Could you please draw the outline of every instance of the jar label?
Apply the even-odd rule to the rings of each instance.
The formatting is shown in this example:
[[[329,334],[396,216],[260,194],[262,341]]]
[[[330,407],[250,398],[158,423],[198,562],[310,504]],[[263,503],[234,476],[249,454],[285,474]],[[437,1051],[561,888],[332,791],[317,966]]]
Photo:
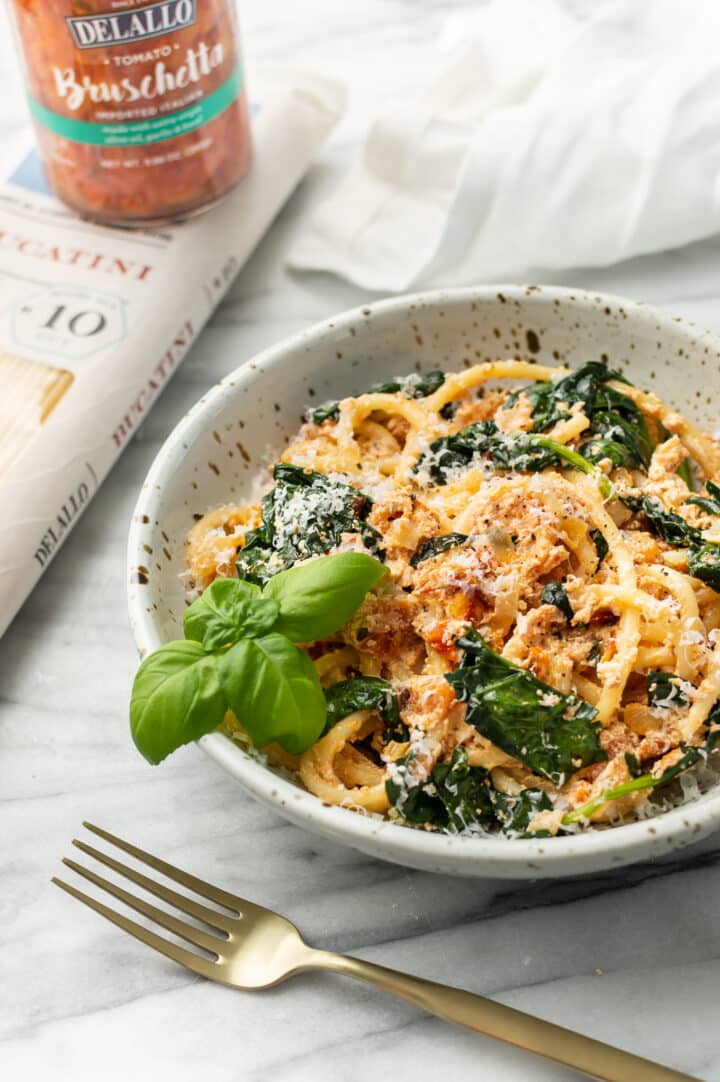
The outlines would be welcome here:
[[[196,22],[196,0],[163,0],[140,10],[114,13],[101,13],[67,17],[65,20],[77,49],[89,49],[101,46],[108,47],[151,38],[191,26]]]
[[[235,100],[243,82],[242,70],[239,66],[227,81],[206,97],[183,109],[145,119],[122,122],[102,123],[82,121],[54,112],[29,96],[30,111],[36,121],[57,135],[76,142],[101,146],[128,146],[149,145],[192,132],[217,116]]]

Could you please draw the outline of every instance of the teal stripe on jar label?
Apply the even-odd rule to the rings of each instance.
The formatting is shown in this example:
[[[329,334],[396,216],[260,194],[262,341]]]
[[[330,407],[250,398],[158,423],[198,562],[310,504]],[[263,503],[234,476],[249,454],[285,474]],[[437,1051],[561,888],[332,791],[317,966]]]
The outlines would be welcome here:
[[[29,108],[35,121],[58,136],[75,142],[108,147],[146,146],[181,136],[196,130],[219,115],[234,101],[243,84],[242,70],[238,67],[228,80],[205,98],[181,110],[153,118],[126,122],[99,123],[76,120],[48,109],[29,96]]]

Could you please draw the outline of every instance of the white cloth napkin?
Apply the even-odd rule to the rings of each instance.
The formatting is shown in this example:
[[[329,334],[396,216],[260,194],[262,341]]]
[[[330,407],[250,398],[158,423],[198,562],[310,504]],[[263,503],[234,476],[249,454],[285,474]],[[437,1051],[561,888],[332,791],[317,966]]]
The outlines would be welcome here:
[[[447,26],[444,68],[426,91],[391,105],[373,124],[358,159],[331,198],[319,207],[291,249],[289,261],[294,268],[332,271],[372,291],[397,291],[423,286],[467,284],[522,276],[533,270],[609,264],[646,252],[678,246],[720,231],[720,4],[715,0],[625,0],[598,8],[591,19],[579,21],[553,0],[495,0],[470,16],[459,15]],[[418,88],[427,74],[418,71]]]

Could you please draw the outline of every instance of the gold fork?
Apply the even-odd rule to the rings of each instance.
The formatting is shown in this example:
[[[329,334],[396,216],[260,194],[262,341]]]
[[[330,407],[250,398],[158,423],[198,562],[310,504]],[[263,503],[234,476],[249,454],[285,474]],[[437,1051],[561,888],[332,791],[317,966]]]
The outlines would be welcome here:
[[[122,851],[222,909],[202,904],[79,840],[72,843],[84,853],[205,926],[207,931],[176,917],[67,857],[62,862],[86,879],[169,932],[199,949],[203,954],[184,949],[54,876],[52,882],[145,944],[203,977],[243,990],[256,990],[270,987],[295,974],[310,969],[325,969],[359,979],[396,995],[444,1019],[533,1052],[570,1067],[590,1077],[615,1082],[698,1082],[689,1076],[475,994],[395,971],[360,959],[308,947],[293,924],[277,914],[193,876],[98,827],[86,822],[83,826]]]

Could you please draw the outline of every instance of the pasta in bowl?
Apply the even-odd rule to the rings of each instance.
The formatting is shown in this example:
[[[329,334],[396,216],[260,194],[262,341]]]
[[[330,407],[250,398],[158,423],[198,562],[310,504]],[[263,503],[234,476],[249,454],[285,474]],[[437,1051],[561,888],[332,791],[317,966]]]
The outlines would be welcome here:
[[[292,639],[325,697],[321,716],[300,741],[279,730],[271,741],[248,706],[247,667],[236,683],[221,674],[220,685],[229,688],[221,731],[207,740],[232,740],[264,772],[297,791],[301,785],[328,817],[358,820],[354,841],[392,836],[395,851],[410,833],[432,846],[467,845],[521,850],[571,846],[580,853],[594,835],[626,834],[668,818],[653,815],[708,787],[715,767],[713,751],[720,727],[720,672],[715,651],[720,633],[720,487],[720,445],[681,413],[606,362],[566,357],[561,365],[514,358],[487,359],[458,370],[421,367],[353,394],[312,405],[302,426],[256,475],[256,498],[234,502],[231,492],[193,525],[186,540],[184,582],[192,599],[231,581],[258,605],[279,604],[279,624],[262,623],[262,633],[283,631],[283,585],[310,567],[321,592],[323,567],[339,557],[370,562],[380,569],[345,619],[326,634]]]
[[[463,373],[402,377],[370,392],[316,408],[274,468],[272,486],[260,503],[211,512],[196,524],[187,543],[192,588],[229,573],[262,585],[285,568],[326,553],[359,550],[384,559],[389,572],[345,625],[328,639],[306,644],[330,707],[324,733],[301,755],[291,756],[276,743],[262,749],[270,762],[294,771],[309,791],[329,803],[389,816],[407,825],[453,832],[500,829],[505,835],[551,833],[629,815],[678,775],[706,758],[720,732],[720,543],[720,486],[720,444],[597,361],[572,372],[511,360],[480,364]],[[244,739],[242,723],[230,713],[226,730]],[[486,388],[497,380],[521,382],[517,390]],[[694,473],[704,492],[694,496]]]

